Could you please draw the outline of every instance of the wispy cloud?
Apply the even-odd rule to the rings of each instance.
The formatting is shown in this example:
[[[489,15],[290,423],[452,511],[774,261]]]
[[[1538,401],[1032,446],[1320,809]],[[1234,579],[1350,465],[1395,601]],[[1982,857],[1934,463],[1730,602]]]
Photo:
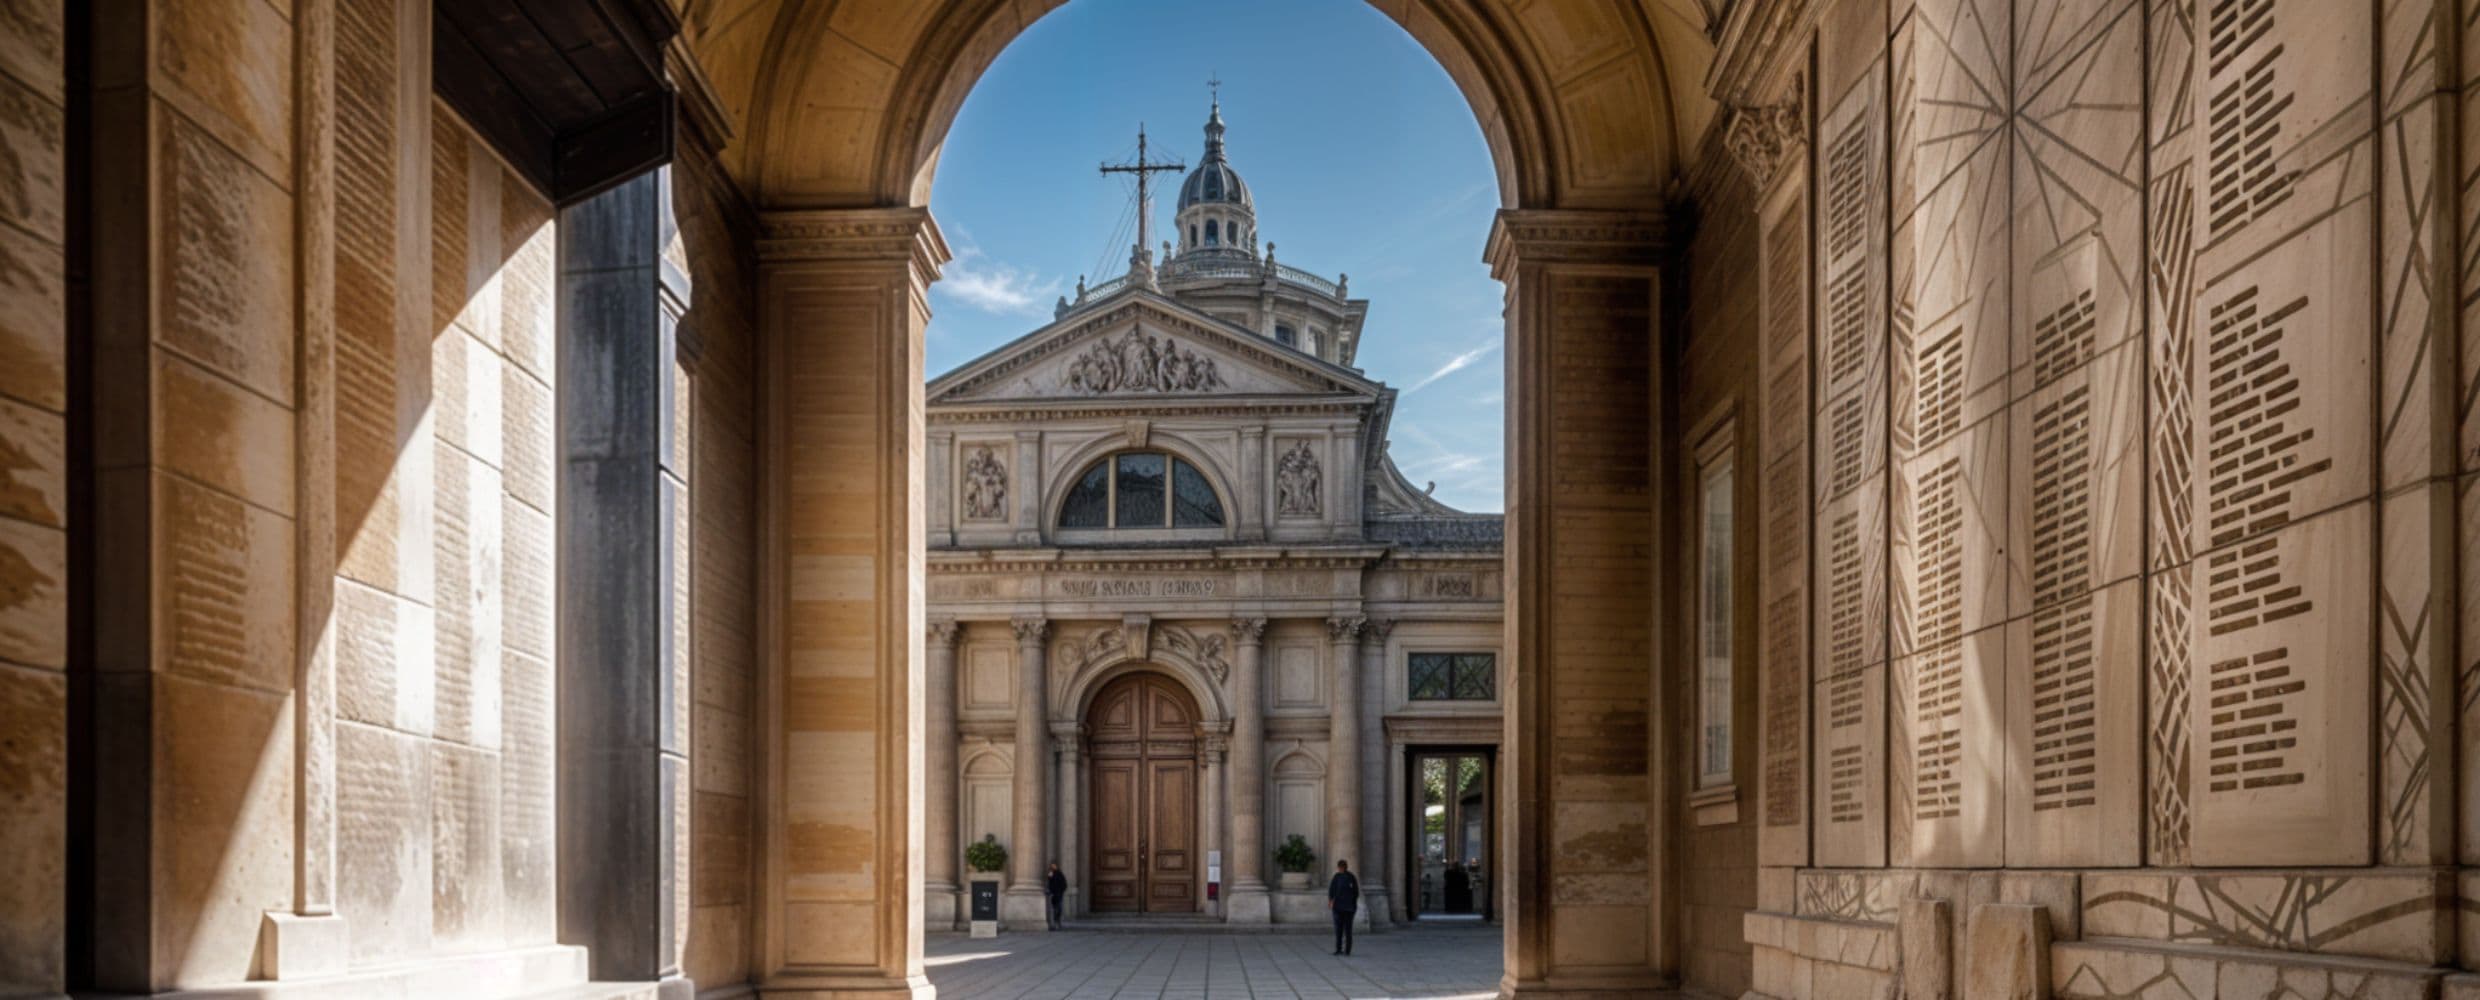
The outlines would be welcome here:
[[[1044,282],[1034,272],[986,257],[978,248],[967,246],[957,252],[933,290],[968,307],[992,314],[1047,319],[1055,297],[1062,291],[1062,281],[1056,277]]]
[[[1403,396],[1415,393],[1447,376],[1465,368],[1501,348],[1504,336],[1457,355],[1403,391]]]

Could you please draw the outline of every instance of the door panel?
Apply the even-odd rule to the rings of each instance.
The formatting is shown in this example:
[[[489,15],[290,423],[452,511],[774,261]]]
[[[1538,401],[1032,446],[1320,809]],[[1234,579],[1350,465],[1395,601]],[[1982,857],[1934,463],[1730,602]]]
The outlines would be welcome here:
[[[1139,759],[1095,759],[1091,772],[1092,804],[1092,850],[1089,869],[1091,909],[1097,912],[1133,911],[1141,908],[1142,875],[1138,855],[1137,830]]]
[[[1146,814],[1148,854],[1146,907],[1152,912],[1187,912],[1196,909],[1195,813],[1196,762],[1192,759],[1148,760],[1148,786],[1149,808]]]
[[[1157,674],[1133,674],[1114,681],[1095,697],[1087,713],[1091,789],[1089,859],[1093,912],[1196,912],[1198,894],[1196,708],[1185,689]]]

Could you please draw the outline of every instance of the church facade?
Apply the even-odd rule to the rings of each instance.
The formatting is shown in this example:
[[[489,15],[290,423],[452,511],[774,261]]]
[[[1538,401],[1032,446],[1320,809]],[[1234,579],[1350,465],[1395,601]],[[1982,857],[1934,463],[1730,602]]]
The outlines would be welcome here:
[[[1281,263],[1257,232],[1253,197],[1225,154],[1219,104],[1207,122],[1205,156],[1181,183],[1174,230],[1159,263],[1141,234],[1126,274],[1059,301],[1053,322],[931,381],[926,389],[927,548],[926,928],[943,931],[966,919],[973,880],[1002,882],[1001,918],[1012,927],[1042,926],[1042,874],[1056,860],[1069,878],[1069,917],[1206,915],[1237,923],[1325,921],[1323,875],[1345,860],[1361,875],[1370,923],[1491,914],[1489,770],[1500,740],[1501,517],[1451,510],[1405,480],[1386,453],[1395,392],[1353,366],[1369,302],[1350,297],[1348,284]],[[971,872],[963,848],[989,838],[1007,849],[1002,872]],[[1276,851],[1297,837],[1311,860],[1287,878]]]

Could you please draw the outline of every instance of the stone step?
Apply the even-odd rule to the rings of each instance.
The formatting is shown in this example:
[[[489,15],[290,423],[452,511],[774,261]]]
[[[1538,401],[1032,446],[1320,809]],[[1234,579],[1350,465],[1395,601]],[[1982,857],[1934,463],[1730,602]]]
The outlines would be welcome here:
[[[585,982],[565,985],[541,991],[517,995],[506,1000],[657,1000],[659,984],[643,982]]]
[[[1217,916],[1182,914],[1138,917],[1087,917],[1064,922],[1062,932],[1148,934],[1311,933],[1323,930],[1331,932],[1331,925],[1291,924],[1229,924]]]

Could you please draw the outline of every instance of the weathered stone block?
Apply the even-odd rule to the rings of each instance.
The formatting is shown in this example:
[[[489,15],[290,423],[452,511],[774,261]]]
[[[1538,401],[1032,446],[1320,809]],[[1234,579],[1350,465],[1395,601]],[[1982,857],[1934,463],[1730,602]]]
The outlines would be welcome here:
[[[171,982],[190,985],[238,981],[250,975],[263,911],[290,906],[293,870],[294,728],[290,696],[158,674],[155,680],[155,858],[157,876],[151,888],[159,917],[154,960]]]
[[[8,820],[0,825],[0,865],[10,872],[11,891],[0,893],[0,992],[54,993],[64,986],[63,936],[65,932],[67,781],[67,678],[62,674],[0,664],[0,811]]]
[[[64,669],[67,663],[68,577],[67,537],[63,531],[11,519],[0,519],[0,660],[53,669]]]
[[[1950,1000],[1953,996],[1952,911],[1948,901],[1932,899],[1908,899],[1903,902],[1898,932],[1900,941],[1903,994],[1906,1000]]]
[[[431,760],[422,739],[366,725],[337,726],[338,906],[352,917],[352,954],[357,965],[418,956],[430,948],[433,928],[434,838],[431,823]]]
[[[1963,995],[1978,1000],[2044,1000],[2051,994],[2048,911],[2041,906],[2018,904],[1982,904],[1972,911],[1966,946]]]
[[[15,154],[0,163],[0,223],[11,224],[44,243],[56,246],[64,239],[64,207],[63,168],[64,114],[58,93],[46,94],[29,88],[22,82],[35,77],[0,75],[0,143]],[[59,15],[60,4],[56,2],[19,3],[12,11],[24,11],[31,18]],[[0,59],[14,54],[17,46],[29,40],[16,37],[15,30],[30,25],[12,20],[6,39],[0,42]],[[48,67],[52,82],[58,83],[59,65]]]
[[[157,255],[166,265],[157,272],[156,335],[162,343],[280,404],[291,406],[294,389],[294,259],[291,197],[261,173],[176,112],[156,115],[165,152],[157,224],[166,246]]]
[[[432,947],[457,950],[497,946],[501,942],[502,906],[499,807],[501,799],[497,754],[434,741],[429,747],[431,784],[429,790],[432,879],[430,892]]]
[[[65,265],[62,249],[8,226],[0,226],[0,394],[56,412],[66,407],[66,314]]]
[[[269,511],[290,517],[295,511],[293,412],[252,391],[166,352],[155,352],[153,456],[158,465]]]
[[[177,108],[243,154],[270,177],[290,177],[293,133],[293,33],[283,10],[262,0],[183,0],[151,4],[155,82]]]

